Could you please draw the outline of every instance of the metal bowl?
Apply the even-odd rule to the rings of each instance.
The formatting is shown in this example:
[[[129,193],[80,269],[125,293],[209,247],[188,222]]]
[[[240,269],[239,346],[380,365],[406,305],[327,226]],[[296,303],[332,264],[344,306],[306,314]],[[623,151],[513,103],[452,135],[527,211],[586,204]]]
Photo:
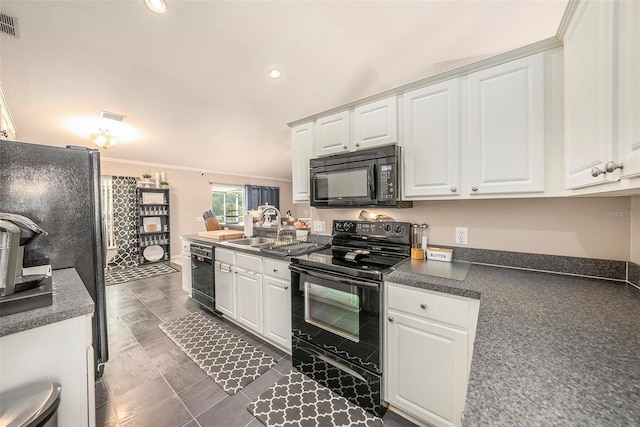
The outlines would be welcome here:
[[[297,218],[293,217],[289,217],[287,218],[283,218],[282,220],[282,224],[285,225],[292,226],[297,222]]]

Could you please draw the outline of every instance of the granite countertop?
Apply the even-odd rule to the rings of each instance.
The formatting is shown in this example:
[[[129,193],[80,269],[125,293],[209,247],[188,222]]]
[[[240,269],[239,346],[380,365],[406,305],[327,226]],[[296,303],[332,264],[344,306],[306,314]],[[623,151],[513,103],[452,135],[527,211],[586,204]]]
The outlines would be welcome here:
[[[640,290],[623,282],[619,282],[473,264],[464,281],[425,276],[410,268],[385,275],[384,280],[447,293],[480,299],[479,317],[471,368],[463,426],[563,425],[640,425],[640,298]]]
[[[68,269],[54,270],[52,276],[54,289],[53,302],[51,306],[31,310],[6,316],[0,317],[0,337],[47,325],[68,319],[94,313],[94,303],[75,269],[69,267]]]

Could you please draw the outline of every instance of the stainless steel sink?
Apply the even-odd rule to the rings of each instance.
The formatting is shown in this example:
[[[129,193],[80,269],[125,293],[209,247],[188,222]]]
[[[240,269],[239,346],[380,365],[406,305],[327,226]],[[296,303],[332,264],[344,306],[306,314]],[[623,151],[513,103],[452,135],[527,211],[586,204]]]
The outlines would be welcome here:
[[[227,243],[238,245],[248,246],[252,246],[258,244],[272,243],[276,240],[264,237],[253,237],[251,238],[247,238],[231,240],[227,241]]]
[[[225,241],[224,243],[228,245],[233,246],[241,247],[245,249],[255,250],[258,251],[262,248],[267,248],[275,242],[275,239],[268,238],[264,237],[254,237],[250,238],[245,238]]]

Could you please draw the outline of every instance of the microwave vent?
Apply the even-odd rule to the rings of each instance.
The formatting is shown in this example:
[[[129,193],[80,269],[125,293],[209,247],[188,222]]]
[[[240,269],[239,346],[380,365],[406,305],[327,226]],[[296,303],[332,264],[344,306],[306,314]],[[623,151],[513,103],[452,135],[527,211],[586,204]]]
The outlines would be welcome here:
[[[19,39],[18,32],[18,23],[17,18],[11,16],[4,13],[0,12],[0,32]]]

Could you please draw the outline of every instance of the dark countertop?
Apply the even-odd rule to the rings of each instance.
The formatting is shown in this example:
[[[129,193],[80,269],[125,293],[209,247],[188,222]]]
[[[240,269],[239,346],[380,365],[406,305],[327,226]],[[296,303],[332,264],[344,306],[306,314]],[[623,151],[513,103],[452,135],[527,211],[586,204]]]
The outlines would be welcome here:
[[[640,298],[640,290],[622,282],[472,264],[464,281],[419,275],[419,268],[393,272],[385,276],[385,280],[431,290],[480,299],[480,307],[463,426],[562,425],[598,426],[607,425],[640,425]]]
[[[53,302],[51,306],[31,310],[6,316],[0,317],[0,337],[47,325],[68,319],[94,313],[94,303],[75,269],[68,269],[54,270],[52,275],[54,291]]]
[[[203,237],[196,234],[197,235],[182,235],[181,238],[182,240],[198,242],[202,242],[214,245],[216,247],[224,248],[229,250],[251,254],[262,257],[267,258],[278,260],[285,262],[290,262],[291,258],[290,256],[279,256],[275,254],[267,252],[258,251],[254,249],[243,248],[238,246],[234,246],[226,244],[225,241]]]

